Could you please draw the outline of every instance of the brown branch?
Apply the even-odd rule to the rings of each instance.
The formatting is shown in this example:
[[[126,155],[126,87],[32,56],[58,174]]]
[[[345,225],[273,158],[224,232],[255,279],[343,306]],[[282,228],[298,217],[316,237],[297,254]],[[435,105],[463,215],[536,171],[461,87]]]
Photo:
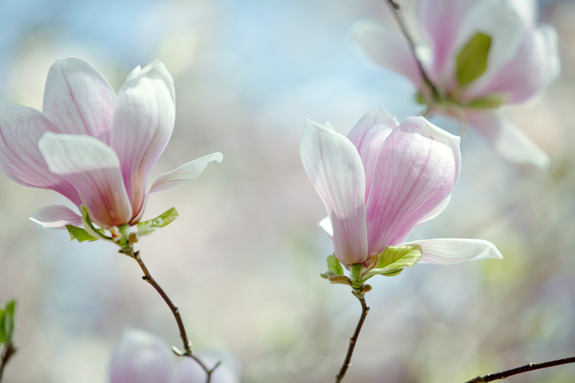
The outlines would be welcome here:
[[[3,373],[6,366],[11,357],[16,353],[17,349],[11,344],[10,344],[5,347],[5,348],[2,354],[2,356],[0,360],[0,382],[2,379]]]
[[[567,357],[569,358],[559,359],[555,360],[541,363],[530,363],[526,365],[508,370],[500,372],[477,377],[464,383],[472,383],[489,382],[506,378],[512,376],[536,370],[541,369],[548,368],[565,364],[575,363],[575,357]]]
[[[362,309],[362,313],[353,335],[350,339],[345,359],[341,367],[339,372],[336,376],[336,383],[338,383],[342,381],[351,363],[351,360],[358,337],[366,317],[370,309],[366,304],[364,296],[361,294],[358,295],[354,294],[360,302]]]
[[[440,96],[439,92],[433,83],[430,78],[417,55],[416,50],[416,46],[408,31],[406,26],[400,14],[400,5],[393,0],[386,0],[390,5],[392,9],[392,12],[403,34],[407,41],[416,62],[416,64],[424,82],[430,89],[434,100],[439,100]]]
[[[173,347],[173,349],[176,354],[180,356],[186,356],[196,361],[207,374],[207,378],[206,383],[210,383],[211,376],[215,369],[220,365],[219,361],[215,366],[210,369],[198,358],[192,353],[191,345],[189,340],[178,308],[172,301],[167,294],[151,275],[147,267],[139,254],[139,250],[134,252],[133,249],[130,254],[126,254],[135,259],[144,273],[142,279],[148,283],[158,292],[170,309],[177,323],[177,324],[183,344],[184,352],[182,352]]]

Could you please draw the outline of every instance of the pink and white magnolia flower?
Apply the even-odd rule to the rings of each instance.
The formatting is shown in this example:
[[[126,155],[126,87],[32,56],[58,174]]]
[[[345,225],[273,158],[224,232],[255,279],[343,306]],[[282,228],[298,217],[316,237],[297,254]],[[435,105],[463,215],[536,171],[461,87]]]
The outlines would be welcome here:
[[[326,206],[329,222],[322,221],[322,225],[333,237],[334,253],[338,260],[346,266],[369,263],[374,255],[380,255],[388,246],[407,245],[420,245],[422,252],[421,263],[453,264],[465,261],[489,258],[501,258],[501,254],[492,243],[483,240],[467,239],[431,239],[403,243],[414,227],[438,215],[446,206],[459,176],[461,160],[459,146],[460,139],[427,122],[423,117],[409,117],[400,124],[384,109],[368,112],[356,125],[347,137],[328,127],[308,121],[301,139],[300,149],[303,165],[312,183]]]
[[[113,352],[109,373],[109,383],[205,383],[207,375],[195,360],[186,357],[180,358],[176,368],[174,369],[172,360],[173,356],[168,346],[165,342],[153,335],[144,331],[133,329],[125,332],[116,345]],[[214,383],[239,383],[238,374],[232,369],[226,360],[212,373],[210,381]],[[212,358],[201,356],[202,361],[212,363],[210,367],[221,360],[207,360]]]
[[[556,31],[549,25],[536,24],[536,0],[419,0],[417,19],[421,34],[427,43],[416,48],[418,59],[438,93],[434,95],[428,84],[424,80],[405,38],[394,29],[369,21],[358,22],[351,30],[357,44],[372,61],[409,78],[418,89],[418,101],[428,105],[431,110],[458,118],[474,127],[495,149],[503,157],[519,163],[529,163],[545,168],[549,163],[547,155],[513,124],[502,116],[498,109],[501,105],[521,103],[538,94],[559,72]]]
[[[203,172],[209,162],[222,160],[222,153],[214,153],[185,164],[170,172],[159,175],[147,190],[146,185],[149,173],[166,146],[172,134],[175,118],[175,94],[173,80],[163,63],[156,59],[144,68],[137,67],[130,73],[117,96],[109,84],[93,66],[79,58],[60,59],[49,69],[42,112],[26,107],[4,102],[0,103],[0,170],[14,181],[27,186],[54,190],[66,197],[78,207],[85,205],[92,221],[105,229],[127,224],[134,225],[141,219],[148,194],[174,187],[193,179]],[[67,207],[58,205],[39,208],[29,219],[46,228],[63,228],[67,225],[82,226],[82,217]]]

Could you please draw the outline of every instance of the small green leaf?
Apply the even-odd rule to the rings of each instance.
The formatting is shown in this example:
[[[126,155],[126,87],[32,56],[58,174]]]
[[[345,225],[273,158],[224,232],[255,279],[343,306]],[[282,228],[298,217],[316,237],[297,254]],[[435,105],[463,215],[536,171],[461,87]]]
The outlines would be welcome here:
[[[365,274],[363,279],[364,281],[374,275],[395,276],[402,272],[405,267],[412,267],[419,262],[422,255],[421,245],[403,245],[401,246],[389,246],[380,254],[378,263],[376,267]]]
[[[141,222],[137,224],[138,234],[139,237],[147,235],[151,233],[157,229],[165,226],[174,221],[179,215],[175,208],[171,208],[157,217],[151,220]]]
[[[491,36],[478,32],[467,42],[459,52],[456,59],[456,77],[460,87],[464,87],[483,75],[487,69],[487,62],[492,40]]]
[[[66,229],[68,230],[70,237],[71,240],[76,240],[81,243],[81,242],[88,241],[92,242],[98,240],[99,238],[94,237],[87,232],[83,229],[72,225],[66,225]]]
[[[344,272],[342,267],[339,261],[335,256],[336,255],[332,254],[328,256],[326,260],[328,269],[325,273],[321,273],[320,276],[325,279],[328,279],[333,276],[342,276]]]
[[[6,304],[5,309],[0,309],[0,344],[4,344],[7,346],[12,344],[12,340],[14,328],[14,317],[15,311],[16,301],[13,299]]]
[[[477,109],[497,109],[507,102],[508,96],[502,93],[495,93],[484,97],[473,100],[467,103],[467,107]]]

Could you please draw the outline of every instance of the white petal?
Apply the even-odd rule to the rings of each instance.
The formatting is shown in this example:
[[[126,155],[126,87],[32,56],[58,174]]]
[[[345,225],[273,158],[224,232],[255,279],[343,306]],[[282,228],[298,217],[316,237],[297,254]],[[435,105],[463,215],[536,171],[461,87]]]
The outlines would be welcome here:
[[[333,238],[336,257],[346,265],[364,262],[367,258],[367,239],[365,199],[365,174],[359,153],[351,141],[346,137],[324,126],[307,121],[300,143],[300,154],[304,168],[316,190],[324,203],[333,226],[334,234]]]
[[[39,228],[44,229],[50,228],[53,229],[65,229],[65,225],[82,226],[82,217],[66,206],[58,205],[50,205],[48,206],[40,207],[32,213],[29,219],[36,224]]]
[[[150,189],[150,193],[161,191],[179,186],[184,183],[192,180],[199,176],[205,169],[210,162],[215,161],[219,163],[224,159],[222,153],[216,152],[187,163],[180,166],[172,171],[159,175],[154,181]]]
[[[516,126],[510,121],[502,116],[497,114],[481,113],[468,113],[467,118],[470,124],[492,145],[496,152],[504,158],[511,161],[519,163],[529,163],[539,168],[543,169],[549,167],[549,156],[538,147]]]
[[[422,246],[422,257],[419,263],[427,263],[444,265],[448,265],[460,263],[468,261],[492,258],[500,259],[504,258],[494,244],[488,241],[476,239],[458,239],[440,238],[442,239],[419,240],[406,243],[404,245],[411,245],[416,244]]]

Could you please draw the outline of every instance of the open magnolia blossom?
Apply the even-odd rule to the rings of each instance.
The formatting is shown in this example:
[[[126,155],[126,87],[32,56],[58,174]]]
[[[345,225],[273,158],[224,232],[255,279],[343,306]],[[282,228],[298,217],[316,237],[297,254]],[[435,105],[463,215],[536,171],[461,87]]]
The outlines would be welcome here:
[[[492,243],[483,240],[469,239],[431,239],[403,243],[414,227],[436,216],[446,207],[460,172],[460,139],[427,122],[423,117],[409,117],[399,124],[384,108],[367,113],[356,125],[347,137],[328,127],[308,121],[301,139],[300,149],[303,165],[311,181],[324,203],[328,212],[328,220],[322,221],[322,225],[333,238],[335,258],[348,268],[359,265],[363,281],[374,274],[396,275],[406,266],[412,266],[418,262],[440,264],[453,264],[465,261],[489,258],[501,258],[501,254]],[[333,273],[327,277],[343,275],[328,257],[328,266]]]
[[[109,383],[204,383],[206,379],[206,374],[197,362],[187,357],[180,358],[176,368],[174,369],[172,360],[174,356],[165,342],[153,335],[144,331],[133,329],[124,332],[114,349],[109,372]],[[215,383],[239,383],[238,375],[230,366],[227,360],[222,362],[212,374],[210,382]],[[211,355],[207,357],[202,356],[202,360],[208,361]],[[210,361],[214,365],[220,360]]]
[[[418,89],[417,101],[428,106],[430,110],[458,118],[476,129],[495,149],[503,157],[519,163],[530,163],[540,167],[548,166],[548,157],[523,133],[500,113],[499,106],[520,103],[539,93],[559,72],[556,31],[549,25],[536,24],[536,0],[419,0],[417,23],[427,44],[416,47],[416,54],[432,85],[424,79],[405,37],[392,28],[369,21],[358,22],[352,29],[354,39],[363,52],[373,61],[410,79]]]
[[[175,93],[172,78],[162,62],[156,59],[144,68],[137,67],[130,73],[117,96],[109,84],[95,68],[85,61],[76,58],[60,59],[50,68],[45,89],[43,111],[4,102],[0,104],[0,170],[14,181],[27,186],[54,190],[66,197],[80,209],[85,206],[92,222],[105,229],[138,223],[142,217],[148,194],[174,187],[193,179],[203,172],[209,162],[222,160],[222,153],[214,153],[185,164],[170,172],[159,175],[147,190],[148,174],[168,143],[173,130],[175,118]],[[29,219],[46,228],[63,228],[67,225],[82,226],[82,217],[67,207],[58,205],[39,208]]]

